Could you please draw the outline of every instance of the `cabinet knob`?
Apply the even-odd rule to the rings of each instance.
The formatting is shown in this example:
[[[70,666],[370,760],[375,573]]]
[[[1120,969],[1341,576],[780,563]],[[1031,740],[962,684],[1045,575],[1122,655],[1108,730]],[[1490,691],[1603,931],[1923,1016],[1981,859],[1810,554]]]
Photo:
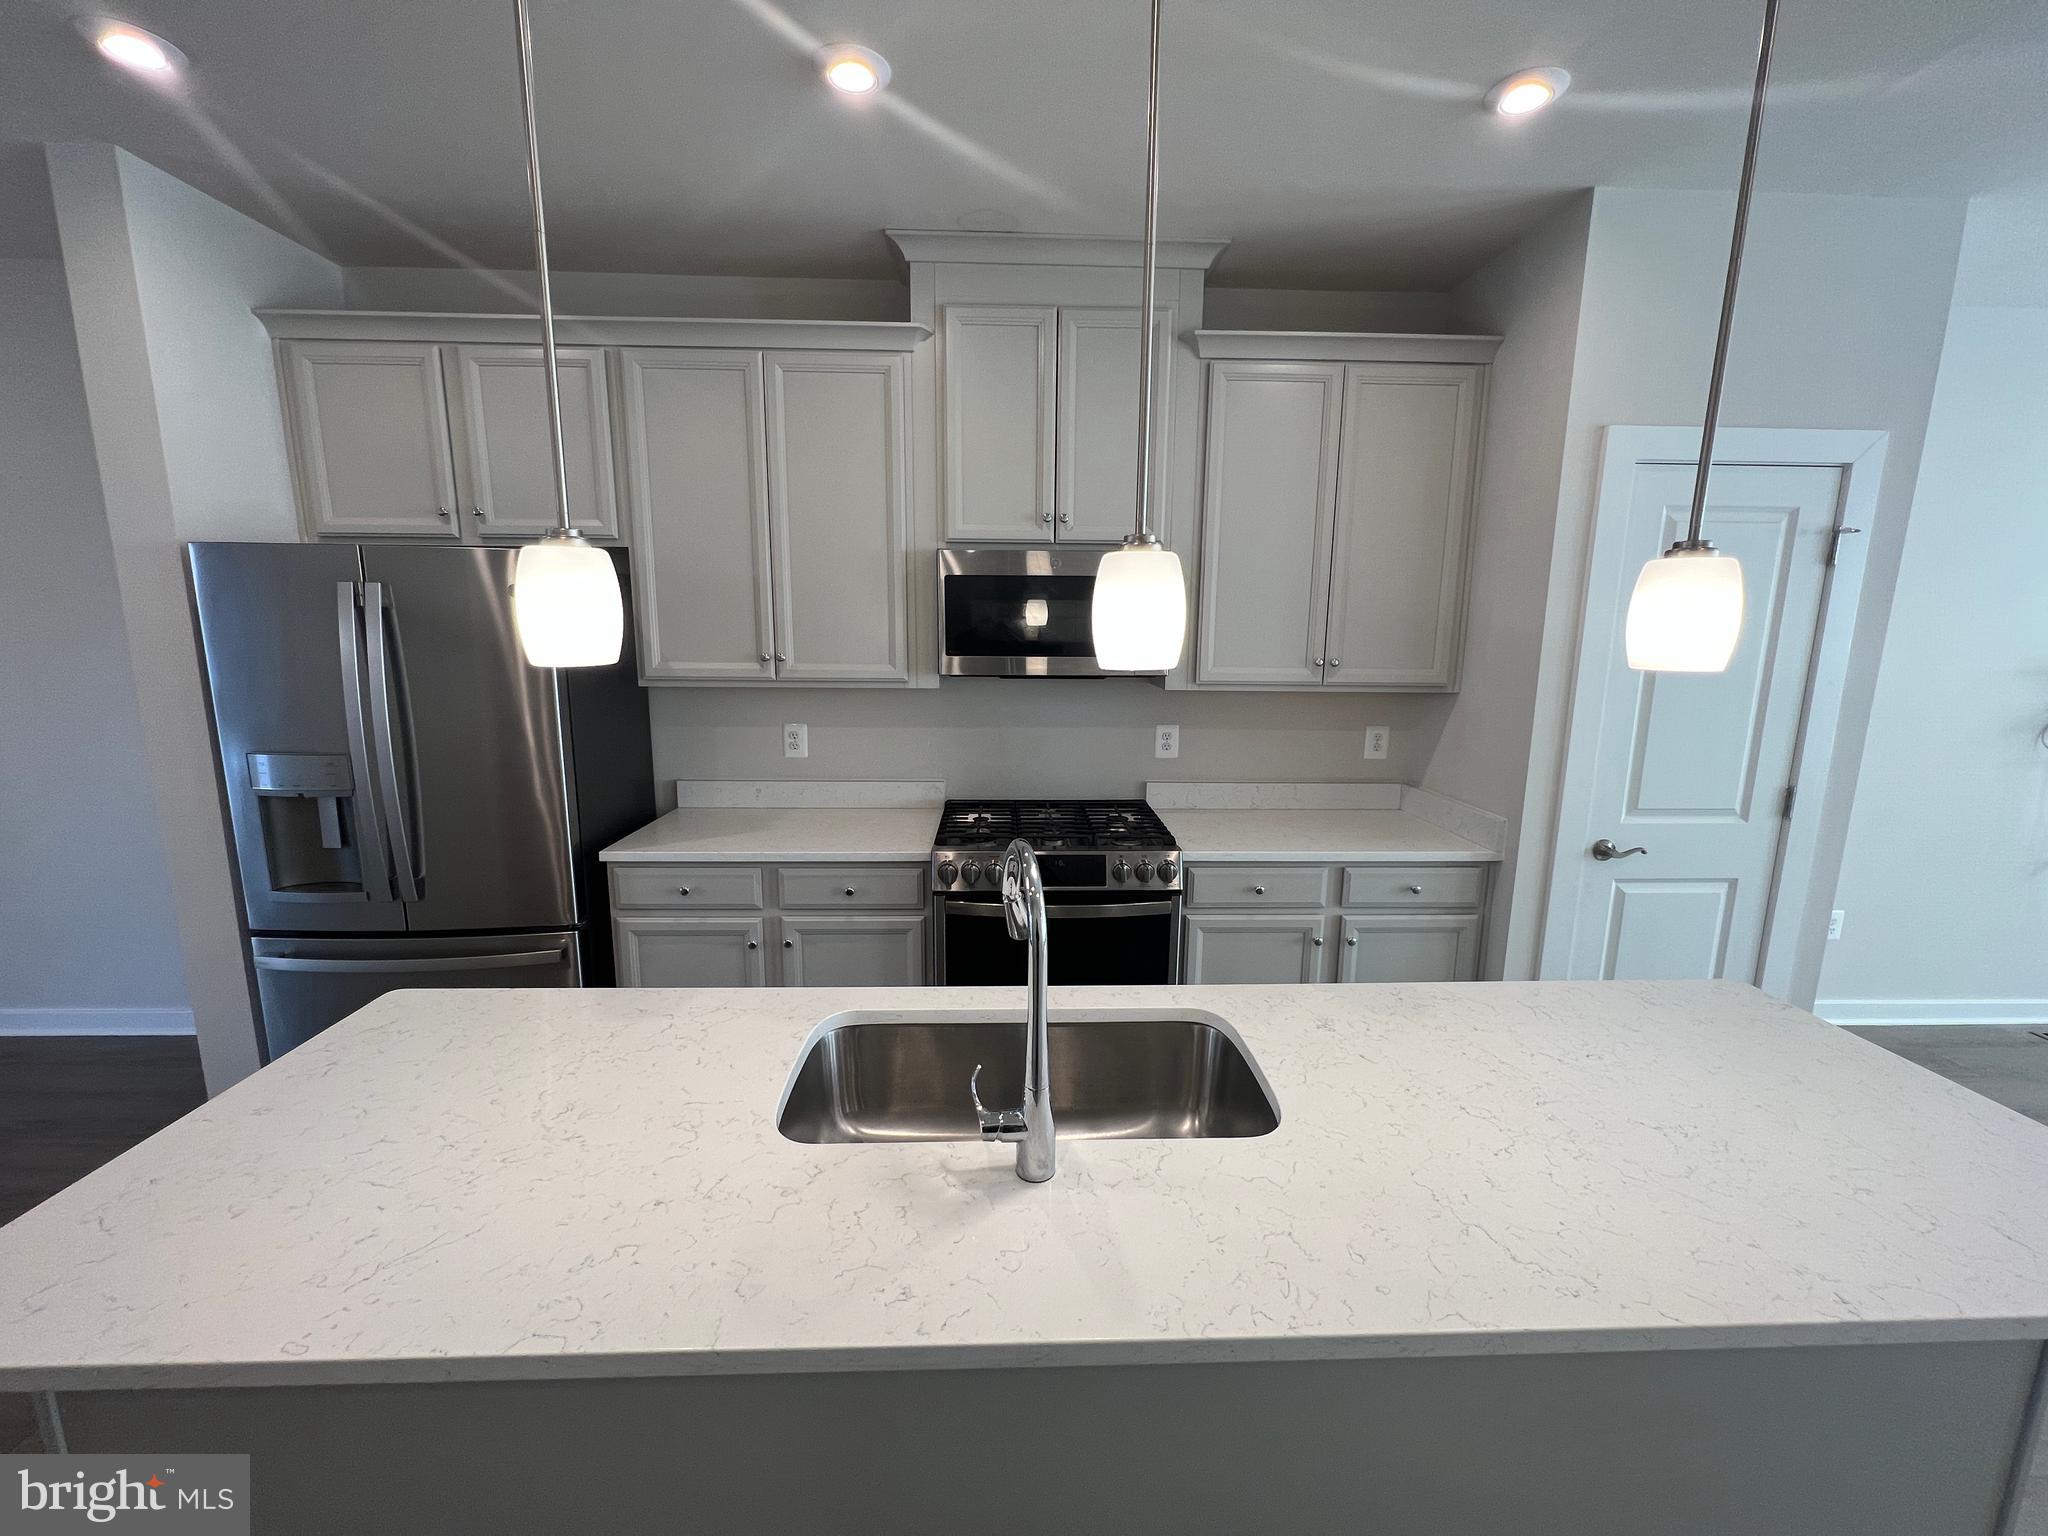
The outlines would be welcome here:
[[[444,508],[437,508],[437,517],[444,522],[451,520],[452,515],[449,509]]]
[[[856,895],[856,888],[850,886],[843,889],[845,897],[852,897]]]
[[[1325,940],[1319,936],[1312,937],[1312,943],[1314,947],[1324,947]]]
[[[751,951],[759,949],[758,941],[750,939],[746,941],[746,948]]]
[[[795,946],[795,940],[792,938],[785,938],[783,941],[783,947],[786,949],[793,949]]]
[[[691,888],[687,886],[680,886],[676,888],[678,894],[685,897],[691,894]]]
[[[1045,524],[1049,525],[1054,522],[1054,515],[1050,510],[1042,514],[1042,520]]]
[[[1058,522],[1063,525],[1070,525],[1073,520],[1071,513],[1061,513],[1058,518]]]
[[[773,659],[772,653],[766,652],[759,653],[759,661],[764,664],[770,663]]]
[[[477,523],[481,524],[487,521],[486,515],[480,505],[473,505],[472,510],[472,517]]]
[[[1423,887],[1418,884],[1412,884],[1405,887],[1410,894],[1419,896],[1423,894]]]
[[[1328,666],[1333,669],[1341,668],[1341,660],[1337,658],[1331,658],[1328,662]]]
[[[1354,934],[1352,935],[1347,935],[1345,941],[1347,947],[1356,947],[1358,942],[1358,937]]]
[[[1314,658],[1312,665],[1319,669],[1325,666],[1325,660],[1321,655]]]
[[[774,660],[779,664],[786,664],[789,659],[786,653],[779,653],[775,653]]]
[[[1262,885],[1256,885],[1252,888],[1253,894],[1263,896],[1266,892],[1267,888]]]

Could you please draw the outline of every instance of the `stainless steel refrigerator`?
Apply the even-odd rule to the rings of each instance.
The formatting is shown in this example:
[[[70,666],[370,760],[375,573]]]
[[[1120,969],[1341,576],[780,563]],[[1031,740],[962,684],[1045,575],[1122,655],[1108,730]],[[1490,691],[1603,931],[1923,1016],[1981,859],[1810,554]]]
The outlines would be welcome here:
[[[385,992],[396,988],[609,985],[613,976],[600,848],[654,817],[647,703],[637,679],[629,614],[625,652],[616,667],[554,671],[528,667],[519,651],[509,602],[513,549],[384,545],[192,543],[188,556],[266,1059],[273,1059]]]

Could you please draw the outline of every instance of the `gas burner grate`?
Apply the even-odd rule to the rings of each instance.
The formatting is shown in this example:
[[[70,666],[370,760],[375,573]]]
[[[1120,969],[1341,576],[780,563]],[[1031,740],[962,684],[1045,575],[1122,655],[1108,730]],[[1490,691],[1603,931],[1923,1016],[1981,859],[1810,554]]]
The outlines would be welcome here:
[[[947,801],[934,843],[938,848],[999,847],[1016,837],[1024,837],[1039,852],[1082,849],[1144,849],[1173,847],[1173,834],[1144,801]]]

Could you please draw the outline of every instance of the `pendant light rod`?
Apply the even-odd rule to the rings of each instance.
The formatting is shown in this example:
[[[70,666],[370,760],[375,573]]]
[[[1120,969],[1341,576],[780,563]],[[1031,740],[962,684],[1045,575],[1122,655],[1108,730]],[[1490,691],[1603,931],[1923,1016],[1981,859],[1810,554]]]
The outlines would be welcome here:
[[[1137,495],[1137,542],[1154,542],[1149,525],[1149,512],[1153,446],[1152,417],[1154,405],[1155,337],[1154,313],[1156,284],[1159,141],[1158,112],[1163,0],[1151,0],[1150,58],[1147,110],[1147,149],[1140,323],[1141,343],[1141,371],[1138,420]]]
[[[517,27],[528,180],[542,337],[543,370],[556,505],[561,533],[574,534],[566,486],[566,471],[553,306],[534,100],[531,31],[527,0],[514,0]]]
[[[1778,15],[1778,0],[1765,0],[1765,11],[1758,48],[1758,61],[1737,197],[1729,259],[1706,404],[1700,456],[1692,498],[1687,536],[1674,549],[1708,549],[1713,546],[1702,537],[1703,520],[1743,257],[1771,68]]]

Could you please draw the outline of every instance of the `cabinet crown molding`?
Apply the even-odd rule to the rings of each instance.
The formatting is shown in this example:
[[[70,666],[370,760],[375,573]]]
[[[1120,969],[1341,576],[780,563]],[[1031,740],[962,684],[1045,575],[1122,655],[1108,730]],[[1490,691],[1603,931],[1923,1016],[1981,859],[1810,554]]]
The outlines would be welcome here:
[[[1499,335],[1198,329],[1193,333],[1196,355],[1206,360],[1312,361],[1331,362],[1408,362],[1490,364],[1504,339]]]
[[[912,322],[616,316],[560,316],[556,323],[558,338],[563,345],[792,349],[908,353],[932,335],[928,327]],[[254,312],[272,337],[279,340],[355,340],[485,344],[539,344],[539,321],[533,315],[406,311],[261,309]]]
[[[1142,264],[1143,246],[1141,240],[1079,235],[937,231],[889,229],[884,232],[906,262],[930,262],[1103,267],[1137,267]],[[1159,242],[1158,263],[1161,268],[1207,270],[1230,242],[1226,241],[1177,240]]]

